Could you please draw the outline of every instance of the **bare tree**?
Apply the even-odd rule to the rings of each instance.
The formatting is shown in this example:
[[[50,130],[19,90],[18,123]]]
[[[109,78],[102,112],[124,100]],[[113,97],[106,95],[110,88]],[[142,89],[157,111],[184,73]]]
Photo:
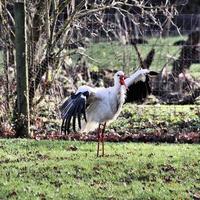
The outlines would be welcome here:
[[[48,70],[55,70],[62,64],[64,57],[77,52],[77,50],[68,50],[72,47],[77,47],[81,45],[86,37],[93,38],[102,33],[109,37],[113,34],[116,35],[118,31],[117,27],[116,20],[112,19],[108,19],[107,14],[111,13],[120,19],[120,15],[123,19],[123,23],[119,25],[127,32],[137,27],[137,34],[142,34],[142,29],[146,26],[150,28],[152,24],[160,30],[162,30],[164,22],[160,20],[159,16],[164,15],[169,23],[173,24],[173,16],[177,14],[177,0],[173,5],[170,1],[166,0],[159,1],[159,4],[153,5],[151,1],[129,0],[56,0],[31,0],[26,1],[27,29],[28,55],[27,54],[29,70],[29,90],[30,108],[41,99],[50,87],[52,79]],[[0,2],[0,10],[4,10],[4,12],[0,12],[0,19],[3,25],[3,34],[0,36],[2,44],[7,47],[9,54],[12,58],[8,64],[8,67],[15,65],[14,60],[14,42],[15,35],[12,28],[16,25],[13,19],[13,0],[4,0]],[[35,100],[35,95],[41,83],[43,83],[44,89],[39,99]],[[129,19],[129,24],[124,23],[127,16]]]
[[[150,26],[151,23],[156,24],[162,30],[162,22],[156,16],[161,14],[166,16],[168,20],[172,22],[172,17],[177,13],[176,8],[176,4],[172,4],[168,1],[162,1],[160,5],[153,5],[150,3],[144,1],[128,0],[130,1],[114,0],[103,0],[99,1],[95,0],[87,1],[88,0],[83,1],[65,0],[67,1],[51,0],[41,1],[29,1],[27,7],[27,11],[29,18],[28,22],[29,26],[29,42],[31,43],[30,54],[30,68],[35,74],[30,80],[30,102],[32,103],[35,93],[43,76],[48,72],[48,65],[55,69],[61,61],[60,57],[63,50],[69,47],[73,44],[79,45],[86,35],[90,37],[95,37],[98,33],[98,29],[108,34],[109,30],[105,25],[106,21],[105,17],[105,13],[111,12],[113,13],[117,13],[122,16],[130,16],[132,23],[138,26],[142,25]],[[45,82],[48,82],[47,78]]]

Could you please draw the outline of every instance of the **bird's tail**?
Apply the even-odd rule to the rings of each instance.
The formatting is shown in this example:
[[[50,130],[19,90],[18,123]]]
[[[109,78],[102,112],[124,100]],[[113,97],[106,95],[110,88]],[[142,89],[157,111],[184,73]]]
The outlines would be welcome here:
[[[98,128],[98,124],[100,123],[93,121],[88,121],[86,124],[84,121],[81,131],[83,133],[87,133],[91,131],[93,131]]]

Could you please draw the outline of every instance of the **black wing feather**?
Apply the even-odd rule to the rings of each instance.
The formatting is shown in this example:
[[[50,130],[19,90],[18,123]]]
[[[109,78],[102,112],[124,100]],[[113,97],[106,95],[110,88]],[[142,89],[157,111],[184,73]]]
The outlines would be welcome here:
[[[83,115],[84,118],[87,123],[86,112],[86,104],[84,104],[83,107],[82,111]]]
[[[136,83],[131,84],[128,89],[127,92],[126,103],[131,102],[143,102],[150,93],[151,95],[151,89],[149,81],[149,77],[147,75],[146,78],[145,82],[141,81],[139,81]]]
[[[82,112],[83,104],[80,104],[78,110],[77,111],[77,115],[78,125],[81,130],[81,120]]]
[[[81,117],[82,119],[82,115],[86,122],[87,121],[86,114],[86,102],[87,98],[89,95],[89,93],[87,92],[81,93],[80,91],[80,93],[73,95],[66,100],[61,106],[60,108],[61,114],[61,116],[63,120],[62,122],[61,131],[64,131],[65,134],[70,132],[70,128],[71,124],[73,126],[73,130],[76,131],[76,121],[78,121],[78,125],[80,129],[81,127]],[[72,119],[72,124],[71,122]]]
[[[146,78],[145,82],[141,81],[139,81],[130,85],[127,91],[126,103],[131,102],[137,102],[141,103],[150,95],[152,91],[151,90],[151,86],[149,77],[157,76],[159,74],[156,72],[152,71],[151,70],[147,76],[146,74]]]

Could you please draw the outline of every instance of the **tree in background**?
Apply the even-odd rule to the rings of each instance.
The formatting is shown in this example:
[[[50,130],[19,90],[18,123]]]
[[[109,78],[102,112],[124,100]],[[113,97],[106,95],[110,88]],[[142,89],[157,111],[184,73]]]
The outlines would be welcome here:
[[[157,26],[161,32],[166,23],[173,23],[172,20],[173,16],[177,14],[177,6],[182,5],[176,2],[172,3],[167,0],[160,1],[159,5],[149,1],[125,0],[83,0],[30,0],[26,2],[27,28],[28,61],[29,73],[29,99],[30,109],[39,102],[50,87],[52,79],[50,71],[56,71],[63,61],[65,57],[77,52],[76,48],[71,51],[72,47],[80,47],[86,36],[89,38],[93,38],[99,34],[104,34],[109,37],[119,33],[115,29],[111,28],[117,24],[112,24],[112,19],[110,20],[111,24],[110,26],[106,26],[106,22],[108,21],[106,14],[111,13],[119,19],[119,23],[123,24],[122,26],[125,31],[121,34],[127,36],[129,29],[125,23],[121,22],[124,16],[128,16],[131,21],[132,26],[137,28],[135,29],[142,34],[142,27],[146,26],[148,27]],[[7,58],[6,63],[7,68],[10,67],[15,67],[14,42],[15,34],[13,30],[15,23],[13,15],[13,5],[14,1],[10,0],[5,0],[0,2],[0,10],[5,12],[0,12],[0,19],[2,23],[1,42],[5,50]],[[42,82],[44,86],[44,90],[39,99],[35,98],[37,89]],[[161,15],[165,16],[164,20],[159,17]]]

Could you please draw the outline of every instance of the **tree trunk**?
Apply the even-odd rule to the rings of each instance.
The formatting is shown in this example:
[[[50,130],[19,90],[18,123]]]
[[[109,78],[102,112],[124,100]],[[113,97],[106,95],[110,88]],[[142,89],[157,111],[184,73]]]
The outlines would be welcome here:
[[[26,137],[31,136],[30,133],[30,126],[29,107],[29,103],[28,82],[28,71],[26,57],[27,57],[26,46],[26,38],[25,21],[26,23],[25,16],[25,4],[22,2],[16,2],[15,5],[14,9],[15,15],[15,33],[16,39],[15,37],[16,53],[16,57],[17,79],[17,98],[16,105],[14,113],[15,118],[16,116],[15,122],[16,137]]]

